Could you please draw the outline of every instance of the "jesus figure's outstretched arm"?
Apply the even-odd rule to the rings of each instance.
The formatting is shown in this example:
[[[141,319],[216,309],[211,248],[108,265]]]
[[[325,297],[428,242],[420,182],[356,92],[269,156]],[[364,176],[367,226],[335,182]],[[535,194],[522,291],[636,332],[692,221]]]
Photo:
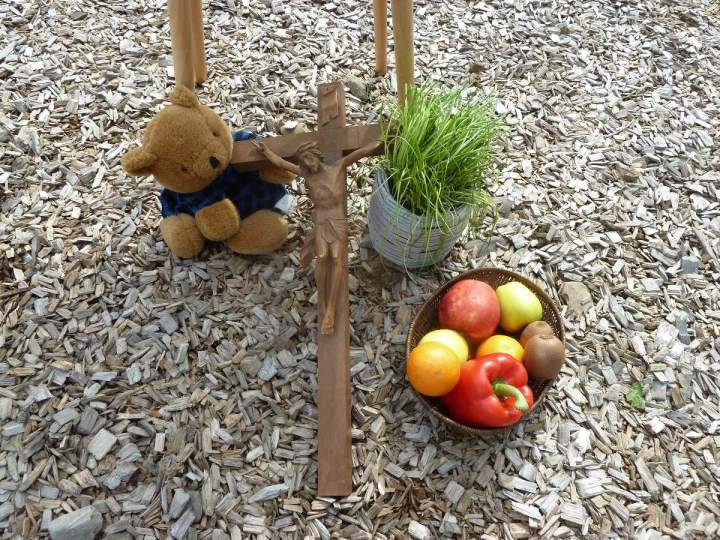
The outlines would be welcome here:
[[[343,167],[346,167],[366,157],[376,154],[383,146],[383,141],[375,141],[363,147],[358,149],[344,157],[343,157],[341,162]]]
[[[291,172],[297,175],[300,175],[300,167],[282,158],[271,150],[262,142],[252,141],[257,150],[266,157],[271,164]]]

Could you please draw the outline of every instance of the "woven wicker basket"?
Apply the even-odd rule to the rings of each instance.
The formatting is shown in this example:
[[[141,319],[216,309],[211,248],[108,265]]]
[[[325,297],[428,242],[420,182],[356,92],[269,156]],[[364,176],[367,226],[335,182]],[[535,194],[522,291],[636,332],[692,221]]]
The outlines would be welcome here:
[[[523,276],[512,271],[495,268],[478,268],[464,273],[446,283],[427,300],[415,317],[410,327],[406,343],[406,359],[423,336],[432,330],[439,328],[437,313],[439,303],[444,294],[455,282],[465,279],[473,279],[486,282],[495,289],[501,285],[513,281],[519,281],[531,289],[539,299],[543,308],[543,319],[552,327],[555,334],[561,341],[565,342],[565,334],[559,310],[545,292],[534,283]],[[458,423],[446,415],[446,410],[440,399],[422,395],[413,389],[416,396],[429,412],[451,429],[468,435],[488,437],[504,436],[518,424],[502,428],[477,428]],[[546,393],[555,381],[537,379],[530,377],[529,382],[534,394],[534,404],[521,421],[526,419],[542,402]]]

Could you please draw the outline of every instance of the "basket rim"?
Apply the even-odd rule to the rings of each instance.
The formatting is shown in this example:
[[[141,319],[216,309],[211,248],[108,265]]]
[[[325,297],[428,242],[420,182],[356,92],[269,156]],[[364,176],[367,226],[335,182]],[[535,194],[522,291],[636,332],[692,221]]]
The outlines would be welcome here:
[[[424,309],[431,304],[447,291],[456,282],[481,274],[494,273],[509,277],[526,285],[543,299],[550,307],[556,319],[559,323],[559,330],[555,335],[566,345],[565,332],[560,310],[550,296],[534,281],[527,277],[512,270],[498,267],[477,267],[464,272],[442,284],[418,309],[408,329],[405,344],[405,366],[409,356],[415,328]],[[543,389],[535,398],[533,404],[527,413],[525,413],[519,421],[509,426],[498,428],[479,428],[460,423],[447,416],[437,409],[427,397],[421,394],[411,385],[409,386],[416,397],[429,413],[454,430],[469,435],[484,437],[499,437],[509,433],[528,418],[540,406],[551,387],[555,385],[559,376],[559,372],[553,379],[549,379]]]

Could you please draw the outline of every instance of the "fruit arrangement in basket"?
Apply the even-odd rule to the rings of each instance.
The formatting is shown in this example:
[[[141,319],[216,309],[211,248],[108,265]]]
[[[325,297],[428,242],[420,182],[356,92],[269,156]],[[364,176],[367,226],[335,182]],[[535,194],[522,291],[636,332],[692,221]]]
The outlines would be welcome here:
[[[553,379],[563,366],[565,359],[564,343],[554,334],[552,327],[544,321],[542,304],[533,291],[519,281],[511,281],[494,289],[486,282],[473,279],[463,279],[453,284],[440,299],[436,315],[440,327],[425,334],[409,353],[406,370],[409,382],[418,393],[430,397],[439,398],[455,421],[472,427],[499,428],[515,424],[534,404],[534,396],[528,379]]]

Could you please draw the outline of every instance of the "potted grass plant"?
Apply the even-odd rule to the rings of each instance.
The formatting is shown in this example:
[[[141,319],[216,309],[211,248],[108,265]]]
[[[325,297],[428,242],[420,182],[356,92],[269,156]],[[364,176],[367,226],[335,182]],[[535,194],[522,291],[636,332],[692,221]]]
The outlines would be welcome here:
[[[368,227],[373,248],[386,259],[408,270],[436,264],[447,256],[456,242],[469,226],[477,231],[489,214],[495,224],[497,217],[496,205],[487,190],[491,176],[490,171],[493,155],[491,144],[498,131],[500,122],[494,113],[494,106],[490,100],[482,97],[467,97],[464,89],[438,90],[432,84],[408,88],[406,104],[391,103],[381,128],[386,150],[375,172],[375,182],[368,213]]]

